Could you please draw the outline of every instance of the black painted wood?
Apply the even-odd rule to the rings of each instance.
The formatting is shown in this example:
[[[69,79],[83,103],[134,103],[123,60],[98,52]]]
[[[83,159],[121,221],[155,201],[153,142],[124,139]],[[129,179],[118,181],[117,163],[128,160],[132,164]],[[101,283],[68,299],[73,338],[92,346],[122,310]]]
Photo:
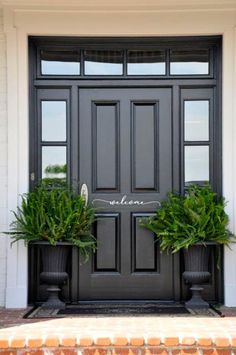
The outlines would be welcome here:
[[[143,229],[140,225],[140,220],[143,216],[142,213],[132,213],[132,247],[133,245],[132,252],[132,272],[153,272],[160,273],[160,256],[159,243],[154,239],[152,234],[147,230]],[[151,214],[146,214],[145,218],[151,216]],[[143,255],[145,250],[145,256]]]
[[[131,135],[131,147],[132,157],[131,161],[132,171],[132,191],[140,192],[149,190],[152,191],[158,191],[158,184],[159,178],[158,173],[159,143],[158,145],[159,131],[158,133],[159,125],[159,102],[148,102],[132,102],[131,120],[132,124]]]
[[[119,116],[119,102],[97,102],[95,100],[92,104],[92,116],[93,152],[93,157],[92,161],[93,169],[93,191],[114,191],[118,192],[119,188]],[[106,135],[108,131],[110,135]],[[106,173],[109,169],[109,174]]]
[[[184,191],[183,176],[183,117],[182,104],[184,99],[211,99],[211,134],[210,139],[211,163],[211,181],[216,192],[221,194],[221,37],[139,38],[77,38],[31,37],[29,41],[30,69],[30,169],[30,187],[33,187],[40,177],[41,164],[40,149],[43,144],[40,140],[40,100],[62,99],[67,101],[67,147],[68,179],[77,190],[79,183],[85,182],[89,185],[90,201],[95,198],[122,200],[123,194],[127,193],[126,202],[130,197],[149,202],[154,195],[163,200],[166,192],[171,190]],[[100,221],[94,227],[100,243],[99,251],[90,263],[85,264],[77,249],[73,247],[71,267],[68,269],[69,281],[63,291],[66,300],[75,303],[81,300],[95,302],[99,299],[147,299],[177,300],[186,298],[186,288],[181,278],[182,270],[182,258],[179,254],[172,256],[160,255],[157,242],[152,250],[152,238],[139,228],[138,221],[141,216],[146,216],[154,211],[153,206],[106,206],[100,202],[98,210]],[[124,63],[129,49],[162,49],[166,50],[167,72],[165,76],[128,77],[124,64],[124,75],[120,77],[84,76],[83,65],[80,77],[52,76],[41,76],[39,52],[41,48],[51,49],[68,47],[86,49],[123,49],[125,54]],[[169,50],[173,48],[197,48],[210,48],[210,75],[169,76]],[[45,285],[39,285],[39,275],[41,268],[38,252],[33,248],[29,248],[29,302],[45,299]],[[215,266],[216,256],[213,252],[210,262],[212,277],[205,290],[205,299],[223,301],[222,294],[223,267],[219,271]],[[163,105],[168,107],[164,115],[168,122],[163,121]],[[111,169],[110,177],[104,173],[108,165]],[[145,125],[142,121],[142,115],[147,117]],[[165,130],[169,124],[169,133],[165,136]],[[113,131],[108,136],[106,130]],[[96,118],[99,124],[96,128]],[[155,133],[152,137],[152,128]]]
[[[93,263],[81,264],[79,278],[80,300],[109,299],[165,299],[170,300],[174,299],[173,280],[173,259],[171,255],[161,254],[154,245],[151,233],[139,227],[139,221],[147,212],[154,213],[157,203],[149,201],[162,201],[172,188],[172,129],[171,106],[171,89],[144,89],[79,89],[79,108],[80,174],[79,181],[88,185],[90,201],[100,210],[97,224],[98,242],[98,251]],[[102,125],[103,149],[107,147],[108,155],[106,160],[101,154],[100,161],[93,156],[97,149],[97,120],[90,108],[100,102],[109,106],[115,100],[119,102],[118,125],[115,138],[117,145],[111,145],[110,138],[110,125],[108,121],[114,122],[114,112],[104,110],[100,118],[108,123]],[[108,189],[105,185],[102,192],[93,188],[94,165],[100,167],[108,177],[104,180],[108,182]],[[109,190],[109,182],[114,180],[114,164],[116,164],[115,170],[120,172],[117,176],[119,191]],[[115,227],[107,217],[107,213],[119,213],[119,226],[115,232]],[[114,267],[117,259],[121,261],[119,271]],[[131,177],[133,172],[135,184],[132,191]],[[155,176],[160,189],[154,189]],[[119,249],[116,244],[114,233],[118,241]],[[109,244],[104,240],[110,237]],[[160,266],[157,271],[157,262]],[[118,155],[115,149],[119,149]],[[110,161],[111,157],[116,161]]]
[[[112,213],[106,214],[97,215],[97,219],[95,223],[95,235],[97,240],[98,246],[94,261],[95,261],[94,268],[95,272],[105,272],[110,271],[119,272],[120,248],[119,242],[120,236],[120,217],[118,213]]]

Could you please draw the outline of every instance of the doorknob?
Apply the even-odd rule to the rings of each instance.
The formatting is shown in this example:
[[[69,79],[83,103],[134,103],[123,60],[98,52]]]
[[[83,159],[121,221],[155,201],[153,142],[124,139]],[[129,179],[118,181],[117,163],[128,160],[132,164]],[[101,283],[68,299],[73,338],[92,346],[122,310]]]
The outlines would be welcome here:
[[[80,193],[81,197],[85,200],[85,204],[87,207],[88,201],[88,189],[87,184],[83,183],[85,184],[82,184],[81,190]]]

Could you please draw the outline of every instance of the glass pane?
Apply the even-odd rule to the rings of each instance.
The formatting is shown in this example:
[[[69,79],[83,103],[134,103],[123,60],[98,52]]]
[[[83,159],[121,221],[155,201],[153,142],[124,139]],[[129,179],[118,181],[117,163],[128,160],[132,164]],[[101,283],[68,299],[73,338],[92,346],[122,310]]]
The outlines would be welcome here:
[[[170,53],[170,74],[175,75],[198,75],[209,74],[209,53],[208,49],[203,49],[201,50],[172,50]]]
[[[67,174],[66,150],[66,147],[52,146],[46,146],[42,147],[42,176],[43,180],[48,182],[48,183],[52,182],[65,183]]]
[[[185,141],[209,141],[209,101],[205,100],[206,101],[184,101],[184,117]]]
[[[199,181],[209,181],[209,146],[185,146],[185,183],[196,183]]]
[[[128,54],[128,75],[165,75],[165,52],[163,51],[129,51]]]
[[[85,75],[122,75],[123,73],[123,52],[121,51],[115,51],[87,50],[83,52],[85,53],[84,54]]]
[[[42,101],[41,105],[42,115],[42,141],[66,141],[66,101]]]
[[[80,75],[80,53],[77,51],[59,51],[41,50],[40,55],[41,53],[41,73],[44,75]]]

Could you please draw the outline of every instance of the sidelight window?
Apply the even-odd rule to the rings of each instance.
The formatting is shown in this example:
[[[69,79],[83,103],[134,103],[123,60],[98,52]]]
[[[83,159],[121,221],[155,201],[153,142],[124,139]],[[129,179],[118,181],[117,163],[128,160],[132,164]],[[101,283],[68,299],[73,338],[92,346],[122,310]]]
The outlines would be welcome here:
[[[66,159],[66,147],[54,146],[43,146],[42,149],[42,178],[45,179],[56,179],[60,181],[65,181],[66,179],[67,170]]]
[[[42,141],[46,142],[47,141],[66,141],[66,101],[42,101],[41,105],[42,115]]]
[[[184,150],[183,148],[184,164],[184,181],[185,185],[193,183],[202,183],[211,181],[212,174],[211,167],[212,158],[211,154],[213,146],[211,124],[213,117],[211,107],[213,100],[213,93],[212,89],[182,89],[183,103],[183,142]]]
[[[209,181],[209,146],[185,146],[185,183],[187,184],[192,183]]]
[[[209,100],[189,100],[184,102],[184,125],[185,141],[209,141]]]
[[[52,91],[49,89],[44,90],[39,90],[39,99],[40,105],[39,116],[41,124],[38,133],[39,144],[41,160],[40,166],[39,177],[48,182],[52,182],[60,184],[64,184],[67,179],[67,153],[68,121],[67,117],[68,113],[68,103],[66,99],[66,93],[64,90]],[[62,99],[64,95],[65,99]]]

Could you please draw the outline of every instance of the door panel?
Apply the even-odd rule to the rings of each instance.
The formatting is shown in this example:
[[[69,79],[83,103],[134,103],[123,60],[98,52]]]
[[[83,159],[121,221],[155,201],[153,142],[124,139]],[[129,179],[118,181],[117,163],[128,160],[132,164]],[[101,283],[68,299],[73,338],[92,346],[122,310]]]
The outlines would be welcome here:
[[[94,102],[92,108],[92,132],[93,138],[92,142],[93,152],[92,162],[93,170],[93,191],[118,191],[119,187],[119,103],[102,103]]]
[[[159,267],[157,256],[159,256],[159,247],[158,243],[154,241],[153,235],[147,230],[145,230],[141,227],[139,222],[140,218],[145,217],[139,213],[132,213],[132,242],[131,246],[132,254],[132,272],[148,272],[146,271],[153,272],[160,272]],[[149,214],[144,216],[147,217],[151,215]],[[145,250],[145,258],[143,254]]]
[[[80,159],[79,168],[80,183],[87,183],[89,191],[89,200],[99,209],[94,231],[98,241],[98,249],[91,262],[81,263],[79,274],[79,300],[128,299],[173,299],[173,263],[172,256],[160,253],[158,243],[154,243],[154,239],[152,233],[140,227],[140,219],[153,213],[160,202],[172,188],[172,165],[171,100],[171,89],[79,89],[79,138],[80,144],[79,153]]]
[[[95,224],[95,235],[97,240],[98,248],[95,257],[94,271],[98,272],[113,271],[119,272],[120,248],[119,246],[120,242],[120,221],[118,212],[117,213],[109,214],[97,215],[97,220]]]
[[[157,171],[158,163],[158,102],[144,103],[132,102],[132,115],[131,138],[132,160],[131,162],[132,166],[132,191],[134,192],[152,190],[157,191],[158,181],[158,169]]]

